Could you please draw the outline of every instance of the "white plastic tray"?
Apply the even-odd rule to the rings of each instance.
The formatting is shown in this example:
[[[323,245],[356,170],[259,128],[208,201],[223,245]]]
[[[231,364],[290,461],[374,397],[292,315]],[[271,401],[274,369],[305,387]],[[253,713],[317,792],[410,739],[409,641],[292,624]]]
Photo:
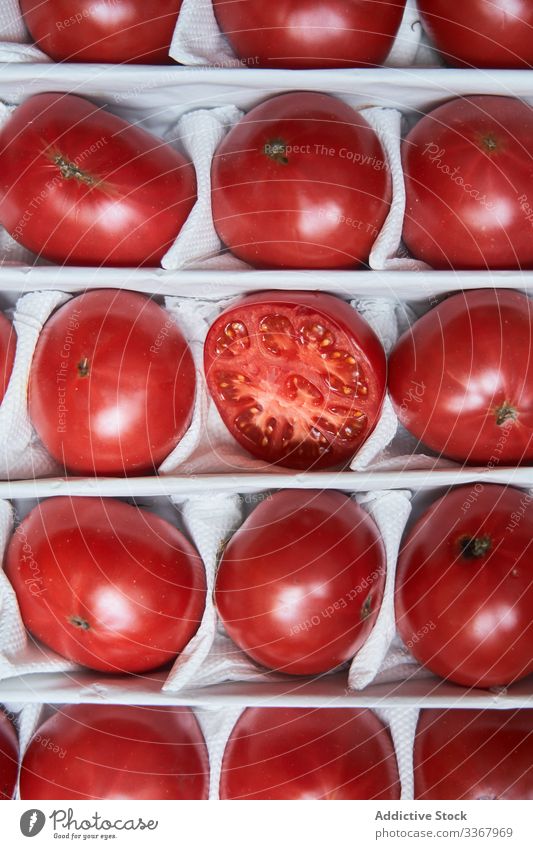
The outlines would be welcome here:
[[[22,675],[0,681],[0,701],[19,704],[36,702],[57,703],[99,702],[157,704],[215,705],[226,706],[238,705],[365,706],[413,706],[489,708],[506,709],[533,706],[533,675],[507,688],[496,688],[492,690],[468,689],[449,683],[429,674],[405,680],[371,685],[361,691],[347,691],[347,674],[327,675],[312,679],[287,676],[284,681],[227,683],[204,687],[188,686],[176,693],[161,692],[166,676],[165,671],[136,676],[107,676],[89,671]],[[33,482],[31,495],[39,497],[69,493],[73,495],[86,494],[94,496],[127,495],[145,496],[149,493],[139,485],[139,479],[133,481],[101,480],[97,482],[80,479],[71,481],[46,480]],[[242,487],[242,478],[203,478],[196,492],[212,493],[215,480],[219,489],[223,483],[228,491],[244,493],[273,489],[272,476],[249,476],[247,486]],[[409,487],[413,492],[413,509],[410,523],[434,500],[443,494],[449,485],[433,472],[427,487]],[[320,475],[308,475],[304,485],[348,491],[354,491],[351,483],[329,475],[325,486]],[[190,492],[191,480],[162,478],[160,490],[149,494],[171,493],[179,496]],[[284,477],[284,486],[302,488],[301,476]],[[474,483],[484,476],[474,475],[469,479]],[[4,488],[14,487],[20,489],[19,484],[5,484]],[[31,497],[29,488],[21,497]],[[452,482],[466,483],[465,477]]]
[[[227,69],[90,65],[30,64],[6,64],[0,71],[0,101],[17,104],[33,94],[45,91],[70,91],[87,97],[157,133],[165,128],[165,112],[172,107],[173,121],[180,114],[195,109],[234,104],[245,110],[266,98],[285,91],[298,90],[322,91],[342,96],[355,106],[393,106],[407,115],[423,112],[454,96],[477,93],[520,97],[533,103],[533,71],[500,71],[445,69],[371,69],[315,71],[285,71],[258,69]],[[360,295],[396,296],[414,301],[423,301],[457,289],[484,287],[533,289],[533,271],[422,271],[417,273],[401,271],[203,271],[188,270],[167,272],[160,269],[104,269],[44,266],[4,266],[0,278],[0,287],[23,291],[52,288],[70,291],[86,288],[122,285],[132,289],[168,294],[200,294],[210,297],[273,287],[285,289],[319,289],[341,294],[355,284]]]
[[[166,704],[196,706],[306,706],[317,707],[446,707],[508,709],[533,707],[533,677],[527,678],[504,691],[494,693],[481,690],[468,690],[432,677],[407,682],[372,685],[360,692],[347,692],[345,688],[346,676],[330,676],[313,680],[288,678],[287,682],[257,683],[231,683],[215,685],[208,688],[186,688],[175,694],[160,692],[165,675],[161,673],[153,674],[140,680],[109,677],[96,679],[92,672],[73,674],[33,674],[0,682],[0,702],[18,703],[45,703],[49,704],[84,703]]]
[[[523,97],[533,102],[533,72],[406,69],[300,72],[240,69],[140,68],[91,65],[62,66],[44,65],[9,65],[0,71],[0,100],[16,103],[37,92],[68,90],[108,104],[114,110],[156,131],[166,107],[173,106],[184,112],[194,108],[234,103],[244,109],[278,92],[301,89],[349,95],[354,105],[392,105],[407,113],[427,110],[452,96],[481,93]],[[234,704],[319,705],[417,705],[509,708],[533,706],[533,677],[501,692],[471,691],[431,678],[372,686],[359,693],[345,693],[345,680],[333,676],[311,681],[292,679],[276,684],[229,684],[203,689],[189,688],[173,695],[160,693],[161,675],[128,679],[104,678],[89,672],[76,675],[35,675],[0,681],[0,702],[119,702],[230,705]],[[253,272],[181,271],[59,268],[51,267],[4,266],[0,268],[0,306],[12,303],[17,294],[45,288],[73,292],[88,288],[121,286],[151,293],[213,297],[269,288],[320,289],[341,295],[356,291],[359,295],[392,296],[427,305],[431,298],[459,288],[502,287],[533,290],[533,272]],[[400,488],[429,491],[461,483],[487,481],[533,487],[533,468],[480,470],[470,468],[459,470],[359,473],[282,473],[265,476],[255,474],[119,479],[58,479],[0,482],[0,498],[44,497],[57,494],[111,496],[150,496],[220,491],[247,492],[273,488],[330,488],[352,491]]]

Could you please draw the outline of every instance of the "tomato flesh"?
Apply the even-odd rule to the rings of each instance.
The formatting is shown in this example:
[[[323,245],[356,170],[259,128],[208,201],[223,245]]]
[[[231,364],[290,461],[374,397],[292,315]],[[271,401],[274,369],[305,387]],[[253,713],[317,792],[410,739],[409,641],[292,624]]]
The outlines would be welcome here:
[[[327,467],[344,463],[353,456],[375,426],[384,397],[385,359],[383,349],[370,327],[344,302],[327,295],[310,293],[270,293],[246,298],[221,314],[211,327],[205,345],[205,371],[210,393],[227,427],[242,446],[259,459],[301,469]]]

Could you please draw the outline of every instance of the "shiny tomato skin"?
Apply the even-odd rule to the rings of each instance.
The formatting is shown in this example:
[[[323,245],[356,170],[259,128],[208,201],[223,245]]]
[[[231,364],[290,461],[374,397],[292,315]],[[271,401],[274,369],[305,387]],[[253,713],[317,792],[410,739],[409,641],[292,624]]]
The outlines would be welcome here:
[[[32,96],[17,108],[0,132],[0,222],[15,240],[38,255],[55,263],[94,266],[124,266],[157,265],[180,231],[196,199],[196,179],[193,166],[183,155],[158,138],[78,96],[46,93]]]
[[[0,709],[0,800],[9,800],[13,799],[17,782],[18,770],[18,758],[19,756],[17,735],[13,726],[7,715]]]
[[[239,0],[233,3],[226,0],[213,0],[213,6],[218,23],[238,57],[251,67],[290,68],[300,69],[311,68],[358,67],[381,65],[387,57],[401,22],[406,0],[283,0],[269,5],[262,0]]]
[[[168,53],[182,0],[160,0],[154,5],[143,0],[57,0],[18,0],[25,24],[38,47],[55,61],[156,64],[173,64]]]
[[[367,262],[371,249],[387,216],[391,200],[391,180],[383,149],[375,132],[361,115],[339,99],[321,93],[297,92],[274,97],[253,108],[227,134],[216,151],[212,166],[212,204],[215,227],[222,242],[237,257],[257,268],[352,268]]]
[[[79,704],[62,707],[40,727],[30,743],[23,760],[20,783],[21,799],[77,800],[90,799],[129,800],[208,799],[209,763],[205,741],[195,716],[189,708],[162,706],[155,707],[102,704]]]
[[[505,686],[533,672],[533,570],[532,565],[533,537],[533,505],[529,496],[522,491],[497,485],[478,484],[455,488],[431,505],[408,534],[399,556],[396,579],[396,616],[399,633],[416,659],[437,675],[467,687],[486,687]]]
[[[465,292],[451,296],[421,318],[400,338],[389,359],[389,392],[400,422],[423,443],[438,453],[455,460],[480,465],[513,465],[530,462],[533,458],[533,360],[530,355],[533,333],[533,306],[531,300],[517,291],[484,289]]]
[[[22,522],[9,543],[5,569],[16,594],[24,624],[33,636],[66,658],[93,669],[117,673],[145,672],[159,667],[175,658],[197,631],[205,608],[206,588],[205,571],[198,553],[178,529],[152,513],[110,498],[74,497],[49,498],[38,504]]]
[[[424,28],[447,64],[460,67],[499,68],[530,68],[533,63],[533,6],[529,0],[469,0],[465,3],[451,3],[447,0],[417,0]]]
[[[403,238],[411,255],[437,269],[508,269],[533,268],[533,108],[516,98],[480,95],[451,100],[422,118],[407,135],[402,147],[406,190],[406,209]]]
[[[204,368],[209,391],[226,426],[242,447],[261,460],[299,469],[319,469],[344,464],[352,457],[374,428],[382,408],[386,381],[386,360],[383,348],[370,326],[344,301],[323,293],[277,291],[248,296],[225,310],[210,327],[204,349]]]
[[[420,715],[415,741],[414,760],[415,800],[488,800],[505,799],[518,800],[533,799],[533,711],[528,709],[512,710],[473,710],[449,709],[445,710],[423,710]]]
[[[0,312],[0,404],[2,401],[6,392],[12,372],[16,349],[16,332],[11,322]]]
[[[389,731],[369,709],[280,708],[247,708],[237,721],[225,749],[221,772],[220,799],[266,800],[270,799],[303,800],[400,799],[400,787],[395,753]]]
[[[29,380],[29,410],[32,423],[45,446],[53,457],[76,474],[101,475],[139,474],[153,471],[170,453],[186,432],[192,417],[196,381],[194,364],[186,341],[168,312],[144,295],[124,290],[94,290],[73,298],[57,310],[46,323],[36,346]]]
[[[376,526],[368,514],[347,496],[338,492],[285,490],[277,493],[257,506],[227,544],[220,562],[215,584],[215,603],[226,631],[236,644],[254,660],[270,669],[294,675],[311,675],[328,671],[351,659],[368,638],[380,610],[385,580],[385,555],[383,543]]]

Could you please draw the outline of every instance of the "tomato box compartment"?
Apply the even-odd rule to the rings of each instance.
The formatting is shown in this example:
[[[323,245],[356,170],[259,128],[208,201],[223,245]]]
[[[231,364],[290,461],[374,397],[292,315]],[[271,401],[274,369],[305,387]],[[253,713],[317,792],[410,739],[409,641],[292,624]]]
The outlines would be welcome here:
[[[72,52],[86,61],[130,61],[142,50],[142,62],[172,61],[168,56],[184,65],[255,68],[272,66],[284,67],[283,53],[290,56],[305,56],[310,47],[289,32],[287,39],[279,39],[279,27],[285,23],[285,8],[264,10],[263,4],[257,0],[248,15],[240,9],[229,8],[219,1],[183,0],[176,23],[174,18],[150,25],[149,16],[140,28],[133,26],[134,34],[131,42],[106,39],[104,48],[91,48],[95,41],[103,38],[106,30],[94,29],[89,7],[70,15],[68,7],[64,8],[64,19],[55,20],[35,11],[39,4],[21,3],[25,11],[35,8],[27,23],[36,42],[45,39],[41,46],[57,60],[66,61]],[[421,2],[420,7],[427,15],[425,20],[418,10],[416,0],[397,1],[391,9],[355,11],[355,18],[348,10],[344,23],[348,30],[361,30],[361,36],[333,46],[326,31],[324,41],[317,43],[316,37],[311,41],[312,60],[302,65],[321,66],[320,54],[327,65],[382,63],[389,67],[436,66],[444,63],[438,47],[452,66],[461,61],[469,65],[527,67],[532,63],[528,29],[530,18],[518,19],[513,27],[506,22],[505,34],[510,45],[495,47],[501,39],[504,25],[497,10],[480,24],[479,6],[458,10],[455,25],[438,26],[448,9],[445,2]],[[34,44],[22,18],[17,0],[0,0],[0,58],[4,61],[50,62],[50,57]],[[314,22],[303,19],[298,22],[302,30],[311,29]],[[165,6],[171,15],[176,12],[176,3]],[[385,32],[387,37],[378,36],[378,30]]]
[[[51,787],[46,785],[47,780],[60,785],[65,781],[74,794],[87,792],[87,778],[92,781],[90,795],[104,798],[110,783],[115,795],[141,794],[143,799],[159,793],[158,798],[233,798],[239,795],[239,783],[228,780],[233,773],[231,762],[235,753],[244,767],[252,752],[234,753],[226,764],[232,738],[239,736],[239,723],[252,721],[259,728],[280,718],[293,730],[299,729],[303,746],[309,746],[306,755],[327,768],[329,746],[338,753],[327,780],[323,768],[311,772],[321,785],[315,789],[313,778],[301,787],[298,772],[291,777],[296,786],[292,789],[267,784],[263,789],[259,778],[257,790],[283,796],[285,792],[304,799],[307,793],[333,792],[349,778],[350,789],[346,789],[339,798],[370,798],[377,794],[380,798],[411,798],[413,733],[416,723],[417,710],[352,708],[321,710],[292,707],[274,715],[273,710],[252,709],[246,714],[242,707],[208,707],[131,704],[74,705],[49,703],[17,706],[16,711],[6,705],[3,712],[18,730],[19,744],[20,781],[15,798],[45,798]],[[75,771],[75,763],[69,763],[73,749],[78,759],[86,746],[101,755],[96,759],[103,769]],[[128,751],[115,750],[111,763],[106,739],[111,726],[120,739],[119,729],[123,722],[128,723]],[[283,767],[283,753],[293,736],[280,727],[262,736],[267,746],[273,732],[277,736],[276,753]],[[127,757],[129,770],[135,763],[141,789],[133,788],[129,782],[120,791],[123,757]],[[153,779],[160,761],[160,750],[167,766],[165,778]],[[179,780],[185,763],[196,777],[195,781]],[[368,785],[364,777],[370,763],[375,764],[373,779]],[[318,727],[322,730],[319,745],[310,736]],[[340,770],[344,780],[340,779],[336,761],[344,748]],[[159,745],[144,748],[152,737]],[[174,750],[163,751],[168,743]],[[141,728],[145,732],[135,740]],[[179,748],[185,740],[188,748]],[[288,776],[278,778],[284,784]]]
[[[233,513],[223,514],[211,503],[208,523],[203,502],[193,498],[168,498],[121,501],[100,498],[4,501],[0,504],[6,570],[13,566],[11,586],[7,573],[2,575],[1,630],[2,634],[2,676],[21,673],[22,669],[32,672],[81,670],[74,660],[100,670],[134,672],[165,668],[168,686],[180,688],[200,665],[210,644],[212,609],[211,598],[217,547],[232,527]],[[92,628],[82,611],[81,595],[63,598],[73,615],[64,610],[68,625],[54,630],[54,604],[61,606],[61,590],[70,595],[68,576],[83,562],[102,576],[104,582],[87,609],[106,622],[112,627],[98,649],[99,638],[93,624],[95,644],[81,636]],[[124,617],[131,602],[145,623],[142,635],[129,625],[116,626],[126,642],[115,636],[116,616]],[[131,593],[118,591],[118,574],[112,579],[110,570],[124,557],[123,573],[131,583]],[[65,547],[66,559],[61,565],[57,559],[50,541],[57,532]],[[35,632],[44,644],[26,631],[18,599]],[[114,652],[128,644],[134,650],[129,661]],[[54,603],[48,606],[48,590],[54,585]],[[103,539],[109,547],[105,553],[99,547]],[[148,583],[156,591],[150,602]],[[81,546],[77,555],[73,547],[77,539]],[[174,622],[182,633],[177,642]],[[57,625],[64,620],[57,607]],[[5,553],[11,542],[11,560]]]
[[[61,66],[15,64],[4,68],[0,82],[0,101],[18,103],[37,92],[70,90],[104,105],[160,134],[164,131],[167,109],[175,117],[195,109],[234,105],[245,111],[264,99],[285,91],[306,90],[341,95],[355,106],[395,108],[413,117],[453,97],[477,92],[533,99],[533,72],[493,72],[405,69],[384,69],[353,71],[285,72],[235,69],[141,68],[86,66]],[[0,681],[0,698],[7,703],[79,703],[170,704],[238,708],[243,705],[304,706],[489,707],[500,709],[533,706],[533,688],[531,678],[495,692],[462,688],[431,676],[376,682],[359,691],[346,691],[346,673],[309,680],[293,679],[265,682],[251,680],[213,684],[208,688],[196,686],[193,678],[179,693],[162,690],[168,673],[160,672],[141,678],[105,677],[84,670],[23,674]],[[343,297],[376,298],[407,302],[422,314],[435,299],[454,290],[496,287],[529,290],[533,279],[531,272],[444,272],[428,270],[388,270],[332,272],[226,270],[96,269],[12,264],[14,254],[0,269],[3,308],[11,307],[19,296],[35,290],[73,293],[92,288],[120,287],[165,296],[188,295],[214,300],[271,288],[325,290]],[[171,476],[97,480],[51,477],[45,480],[0,481],[1,499],[32,499],[58,495],[87,495],[132,498],[200,497],[208,509],[214,493],[226,495],[258,493],[273,488],[337,489],[347,492],[373,492],[395,489],[416,491],[415,504],[454,484],[469,483],[474,487],[485,482],[513,483],[528,490],[533,484],[531,468],[510,469],[499,466],[484,470],[452,467],[432,469],[380,470],[291,474],[281,468],[268,475],[247,471],[224,474],[187,473],[184,469]]]
[[[269,673],[249,660],[223,632],[211,608],[206,611],[199,630],[170,673],[166,670],[127,676],[92,672],[70,663],[27,641],[24,635],[13,593],[6,582],[2,607],[2,637],[5,649],[0,698],[12,703],[41,701],[211,705],[362,706],[492,707],[500,709],[533,706],[532,678],[528,677],[510,686],[487,689],[461,687],[438,678],[419,666],[395,633],[393,605],[393,590],[396,549],[409,512],[408,493],[404,491],[374,492],[361,493],[358,499],[374,518],[384,538],[387,553],[388,585],[374,629],[349,668],[315,677],[289,676]],[[216,495],[206,487],[202,496],[188,496],[183,484],[179,496],[174,486],[172,500],[180,504],[191,539],[195,542],[207,568],[209,605],[220,544],[239,526],[243,517],[268,497],[268,491],[258,489],[257,484],[237,497],[230,489]],[[449,488],[434,486],[414,493],[412,521]],[[169,500],[137,497],[136,502],[151,510],[158,504],[164,507],[163,515],[179,517]],[[94,497],[109,496],[105,481],[100,483],[96,494],[93,482],[77,481],[77,488]],[[473,504],[485,487],[481,480],[475,480],[464,488],[464,499],[470,498]],[[36,501],[15,500],[21,515]],[[49,483],[33,483],[44,497],[51,494]],[[53,487],[54,496],[69,491],[57,483]],[[352,491],[337,483],[333,488],[348,493]],[[3,512],[9,512],[9,505],[3,500]],[[13,639],[19,640],[14,653]],[[531,498],[524,490],[524,499]]]
[[[98,797],[121,785],[121,748],[113,752],[113,762],[108,762],[109,746],[100,744],[109,735],[109,727],[119,728],[122,721],[135,720],[130,729],[144,728],[143,742],[156,737],[159,745],[146,749],[129,734],[128,769],[137,761],[138,787],[126,786],[126,793],[157,794],[159,798],[181,798],[186,787],[187,798],[314,798],[316,793],[327,798],[435,799],[452,798],[527,798],[531,791],[530,712],[519,710],[445,710],[389,707],[364,708],[321,706],[260,707],[184,705],[180,707],[112,704],[80,705],[47,702],[21,706],[0,705],[9,729],[7,760],[2,761],[2,742],[0,738],[0,767],[8,793],[14,788],[16,798],[47,798],[47,780],[61,785],[66,780],[72,793],[87,792],[87,781],[91,782],[90,796]],[[88,746],[100,755],[94,770],[78,770],[69,761],[73,749],[78,753]],[[165,753],[168,779],[159,779],[153,787],[153,759],[167,742],[175,751]],[[179,747],[185,736],[197,767],[195,783],[180,782],[180,768],[192,761]],[[269,769],[255,769],[263,751],[268,750]],[[296,733],[302,757],[295,760],[293,748]],[[313,769],[302,770],[302,763],[312,762]],[[22,766],[18,787],[16,780],[17,766]],[[370,764],[374,764],[370,781],[367,773]],[[102,737],[102,722],[107,730]]]
[[[300,90],[326,93],[340,98],[357,109],[366,109],[381,139],[391,169],[394,185],[392,211],[372,250],[371,266],[380,271],[420,270],[420,263],[409,258],[399,247],[405,201],[399,156],[400,113],[408,118],[405,127],[419,115],[456,96],[468,94],[494,94],[532,99],[533,71],[507,72],[392,69],[345,71],[292,72],[238,69],[143,68],[119,67],[103,70],[98,66],[69,66],[68,80],[62,67],[51,65],[13,65],[6,66],[0,85],[0,100],[7,104],[19,104],[33,94],[45,92],[71,92],[91,100],[161,136],[187,113],[186,124],[174,129],[172,136],[191,147],[199,176],[200,199],[164,262],[169,270],[187,267],[235,268],[235,260],[226,253],[216,256],[220,242],[209,222],[209,171],[211,154],[217,143],[214,125],[219,124],[219,132],[234,122],[238,110],[246,110],[275,95]],[[4,257],[9,262],[34,263],[27,253],[8,239],[4,246]],[[507,280],[507,272],[495,273],[475,272],[470,280],[486,285],[496,279]],[[411,288],[417,289],[416,279],[386,277],[392,287],[404,279]],[[321,272],[313,277],[318,283],[340,272]],[[272,273],[280,281],[297,273],[284,271]],[[188,285],[179,273],[172,285]],[[458,287],[457,279],[464,276],[458,272],[448,277]],[[441,287],[438,277],[429,272],[434,286]],[[361,280],[363,286],[373,285],[374,276],[368,282]],[[367,273],[361,270],[356,273],[363,278]]]
[[[148,272],[134,277],[133,288],[151,296],[167,310],[189,344],[195,364],[197,390],[191,425],[160,467],[159,474],[191,479],[191,488],[197,486],[197,476],[214,475],[213,486],[218,486],[218,475],[230,475],[232,481],[248,474],[259,474],[266,480],[287,482],[291,470],[255,458],[237,443],[224,424],[207,390],[203,364],[203,344],[208,329],[223,309],[254,289],[243,282],[222,283],[219,290],[217,273],[205,277],[201,287],[180,289],[181,295],[160,297],[168,288],[166,279]],[[43,325],[50,314],[72,296],[85,291],[78,281],[72,280],[70,269],[41,268],[25,275],[23,269],[5,266],[0,271],[3,288],[0,294],[0,307],[9,315],[14,313],[19,336],[14,369],[4,401],[0,406],[0,432],[4,434],[0,454],[0,477],[10,481],[60,475],[63,468],[44,448],[30,422],[27,398],[33,353]],[[408,433],[398,421],[390,400],[387,396],[377,425],[365,442],[356,449],[347,469],[342,472],[298,472],[298,477],[321,482],[340,480],[360,480],[355,489],[366,488],[373,475],[377,475],[376,486],[383,488],[423,485],[428,472],[450,473],[451,479],[458,473],[469,480],[475,467],[464,467],[443,458]],[[359,276],[354,275],[330,280],[330,294],[350,303],[375,331],[388,355],[401,333],[418,317],[434,309],[441,298],[420,285],[415,298],[404,299],[385,286],[372,293],[359,287]],[[531,464],[514,469],[495,453],[485,472],[493,480],[506,480],[533,484]],[[102,288],[121,285],[120,274],[101,271],[83,275],[89,287]],[[141,487],[150,494],[157,493],[159,484],[145,480]],[[294,283],[304,286],[309,279],[299,274]],[[404,473],[415,475],[401,482]],[[131,279],[121,281],[129,288]],[[55,287],[65,283],[64,291]]]
[[[132,51],[142,51],[143,63],[166,61],[172,65],[172,58],[183,64],[212,65],[216,67],[231,67],[235,65],[254,67],[260,64],[258,56],[244,57],[239,62],[218,29],[211,4],[198,0],[184,0],[173,32],[171,13],[175,12],[177,4],[167,4],[168,19],[150,27],[149,17],[140,28],[129,24],[134,33],[132,40],[124,45],[115,39],[106,40],[106,51],[91,49],[94,41],[102,39],[102,32],[99,28],[97,37],[92,26],[90,8],[70,15],[65,7],[65,18],[53,22],[52,39],[46,37],[49,31],[47,17],[34,12],[28,18],[27,25],[32,32],[31,36],[21,15],[17,0],[0,0],[0,56],[3,61],[49,62],[51,58],[32,42],[44,38],[46,43],[41,45],[57,60],[65,61],[71,51],[87,50],[77,57],[92,61],[109,61],[122,62],[132,58]],[[362,52],[361,61],[385,62],[389,65],[407,66],[415,62],[438,61],[432,52],[420,44],[422,32],[415,0],[406,0],[405,9],[400,1],[397,10],[383,16],[390,31],[388,39],[374,38],[373,54],[367,55],[364,42],[357,49]],[[361,26],[368,25],[369,12],[365,12]],[[357,27],[354,20],[347,19],[349,29]],[[24,3],[25,10],[31,10],[32,3]],[[150,58],[145,55],[148,48],[152,51]],[[164,43],[167,50],[161,49]]]
[[[2,677],[41,672],[81,672],[72,659],[114,675],[118,669],[131,670],[140,682],[146,673],[160,665],[151,645],[169,647],[169,615],[182,622],[175,610],[193,610],[181,595],[160,612],[163,634],[157,631],[158,614],[152,608],[157,602],[149,600],[150,581],[143,590],[142,603],[137,600],[135,586],[143,582],[143,568],[133,577],[136,566],[135,541],[117,502],[102,501],[94,496],[88,499],[64,498],[56,500],[1,502],[2,533],[5,545],[5,573],[2,577]],[[203,686],[228,680],[278,681],[281,677],[251,661],[225,634],[212,601],[219,552],[250,512],[276,499],[269,491],[244,494],[212,494],[207,501],[203,496],[163,499],[135,499],[136,505],[164,519],[172,525],[183,528],[202,559],[206,585],[205,603],[199,624],[181,651],[163,650],[159,655],[173,663],[162,690],[176,692],[192,681]],[[410,509],[408,493],[395,492],[358,495],[359,506],[343,500],[344,533],[348,514],[362,525],[363,539],[368,541],[371,529],[379,542],[370,561],[357,543],[358,535],[350,530],[352,543],[359,562],[358,575],[334,591],[343,593],[344,609],[354,606],[354,625],[349,645],[341,634],[344,656],[357,635],[358,649],[349,673],[344,663],[347,686],[360,688],[372,680],[385,658],[394,629],[393,594],[396,556],[402,532]],[[142,634],[130,623],[127,627],[128,638],[114,650],[113,623],[108,634],[109,650],[103,633],[88,641],[78,629],[82,617],[99,619],[97,593],[85,609],[81,596],[63,596],[69,576],[46,559],[51,550],[48,537],[75,522],[80,527],[81,561],[77,558],[71,537],[78,539],[78,531],[67,533],[64,539],[66,562],[83,562],[84,545],[91,548],[101,521],[103,538],[108,536],[116,514],[118,540],[124,535],[125,553],[132,563],[124,563],[133,579],[132,613],[135,607],[152,635],[144,644]],[[380,600],[371,612],[373,628],[358,624],[358,609],[371,594]],[[333,524],[337,521],[325,492],[321,514]],[[113,562],[120,559],[121,547],[111,534],[108,545]],[[146,653],[152,657],[151,666],[138,667],[137,655]],[[95,548],[94,562],[106,576],[106,564]],[[65,616],[72,622],[56,632],[54,620]],[[47,646],[27,633],[23,623],[29,619],[32,628]],[[167,562],[169,555],[158,549],[149,556]],[[336,613],[333,607],[322,612],[322,625]],[[142,547],[138,556],[143,564],[151,563]],[[164,535],[161,527],[151,543],[155,546]],[[141,523],[144,517],[132,515],[127,521]],[[188,586],[191,578],[184,572],[180,581]],[[393,665],[398,659],[396,651],[386,665]],[[118,574],[110,579],[112,587],[120,579]],[[132,651],[137,643],[146,647],[138,652]],[[399,666],[406,665],[400,649]],[[295,630],[305,633],[305,622]],[[114,602],[120,607],[120,590]],[[92,554],[85,566],[92,568]],[[318,493],[311,493],[311,506]],[[306,493],[301,492],[302,500],[307,503]],[[28,511],[34,523],[28,525]],[[106,593],[105,577],[101,592]],[[61,652],[56,655],[47,645]],[[105,605],[101,614],[106,621]],[[148,539],[152,532],[147,523]]]

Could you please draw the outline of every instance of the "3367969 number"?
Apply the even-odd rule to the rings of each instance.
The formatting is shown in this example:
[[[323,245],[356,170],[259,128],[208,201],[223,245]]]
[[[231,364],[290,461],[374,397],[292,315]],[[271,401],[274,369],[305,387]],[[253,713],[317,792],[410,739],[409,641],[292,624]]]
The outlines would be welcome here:
[[[513,837],[513,829],[510,827],[464,827],[461,831],[461,836],[467,838],[509,838]]]

